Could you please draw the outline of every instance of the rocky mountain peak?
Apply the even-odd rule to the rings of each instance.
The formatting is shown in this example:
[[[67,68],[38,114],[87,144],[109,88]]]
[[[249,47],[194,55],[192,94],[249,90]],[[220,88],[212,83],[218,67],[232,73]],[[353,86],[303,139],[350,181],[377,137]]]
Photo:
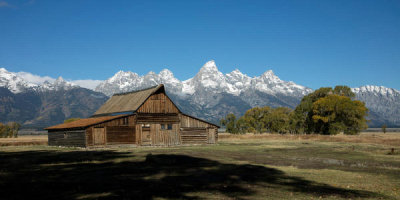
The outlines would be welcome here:
[[[106,81],[111,82],[117,82],[121,80],[122,79],[130,79],[138,77],[138,74],[128,71],[126,72],[121,70],[119,71],[113,76]]]
[[[12,92],[15,93],[19,93],[24,91],[31,87],[37,86],[35,84],[29,83],[20,77],[15,74],[15,73],[7,71],[5,68],[0,68],[0,87],[4,87],[8,89]]]
[[[170,78],[174,78],[174,77],[173,73],[169,70],[167,69],[163,69],[159,74],[159,76],[165,79]]]
[[[206,73],[219,72],[219,71],[214,60],[211,60],[209,61],[202,66],[199,72],[200,73]]]
[[[57,84],[66,83],[66,81],[60,76],[55,80],[54,84],[55,83],[59,83]]]
[[[400,95],[400,91],[399,91],[395,89],[389,88],[383,86],[379,86],[367,85],[366,86],[362,86],[358,88],[352,88],[352,91],[357,94],[358,93],[374,93],[377,95],[391,96],[396,95]]]
[[[267,70],[267,71],[263,73],[261,77],[265,79],[272,80],[280,80],[279,77],[276,76],[272,70]]]

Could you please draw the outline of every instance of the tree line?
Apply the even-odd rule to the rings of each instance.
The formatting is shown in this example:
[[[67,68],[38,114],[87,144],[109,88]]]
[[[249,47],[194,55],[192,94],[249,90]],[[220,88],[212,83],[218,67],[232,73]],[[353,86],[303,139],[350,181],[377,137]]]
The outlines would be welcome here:
[[[18,133],[20,126],[20,124],[15,122],[9,122],[6,124],[0,123],[0,138],[7,138],[18,137]]]
[[[249,132],[254,133],[261,133],[268,132],[277,133],[308,134],[312,133],[329,135],[333,135],[342,132],[345,134],[356,134],[367,128],[367,122],[366,117],[368,114],[368,110],[365,106],[365,103],[354,99],[355,95],[348,86],[336,86],[335,88],[325,87],[319,89],[303,97],[299,105],[293,110],[289,108],[285,107],[272,108],[267,106],[263,107],[257,107],[247,110],[244,115],[238,118],[231,113],[220,121],[221,125],[226,127],[227,132],[235,134],[241,134]]]

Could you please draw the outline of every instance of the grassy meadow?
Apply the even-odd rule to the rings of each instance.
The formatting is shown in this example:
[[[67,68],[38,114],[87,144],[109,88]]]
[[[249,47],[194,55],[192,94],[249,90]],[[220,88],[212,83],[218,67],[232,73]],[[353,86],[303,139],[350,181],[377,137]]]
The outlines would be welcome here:
[[[317,199],[321,198],[334,199],[400,199],[400,133],[364,133],[356,136],[282,135],[267,134],[257,135],[236,135],[220,134],[219,143],[215,145],[168,147],[149,147],[133,148],[128,146],[87,149],[78,148],[50,147],[42,144],[25,146],[11,146],[1,145],[0,150],[0,199],[169,199]]]

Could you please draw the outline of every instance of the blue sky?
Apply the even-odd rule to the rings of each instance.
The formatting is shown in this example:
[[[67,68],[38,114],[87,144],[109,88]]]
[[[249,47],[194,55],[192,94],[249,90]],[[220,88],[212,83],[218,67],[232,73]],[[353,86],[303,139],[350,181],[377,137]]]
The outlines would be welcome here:
[[[343,84],[353,87],[365,85],[380,85],[400,89],[400,1],[337,0],[297,1],[222,1],[108,1],[14,0],[0,0],[0,66],[14,72],[24,71],[43,76],[57,77],[62,76],[70,80],[84,79],[105,80],[120,70],[129,70],[142,75],[150,71],[158,72],[164,68],[170,69],[178,79],[184,80],[195,75],[203,64],[209,60],[214,59],[220,71],[227,73],[237,68],[250,76],[257,76],[270,69],[283,80],[289,80],[314,89],[324,86],[331,86]]]

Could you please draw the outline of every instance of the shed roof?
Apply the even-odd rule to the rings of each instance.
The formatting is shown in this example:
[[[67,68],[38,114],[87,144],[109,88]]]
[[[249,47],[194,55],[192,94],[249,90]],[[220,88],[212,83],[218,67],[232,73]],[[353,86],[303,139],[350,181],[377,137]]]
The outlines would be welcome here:
[[[161,89],[165,91],[164,86],[165,85],[161,84],[156,86],[149,88],[141,90],[129,92],[125,93],[115,94],[104,104],[95,112],[93,116],[97,116],[106,115],[114,113],[135,112],[149,97],[157,91]]]
[[[129,115],[114,115],[116,116],[111,116],[95,117],[82,119],[75,121],[74,121],[67,123],[57,125],[45,128],[46,130],[63,129],[80,128],[84,128],[93,125],[101,123],[115,119],[127,116]]]

